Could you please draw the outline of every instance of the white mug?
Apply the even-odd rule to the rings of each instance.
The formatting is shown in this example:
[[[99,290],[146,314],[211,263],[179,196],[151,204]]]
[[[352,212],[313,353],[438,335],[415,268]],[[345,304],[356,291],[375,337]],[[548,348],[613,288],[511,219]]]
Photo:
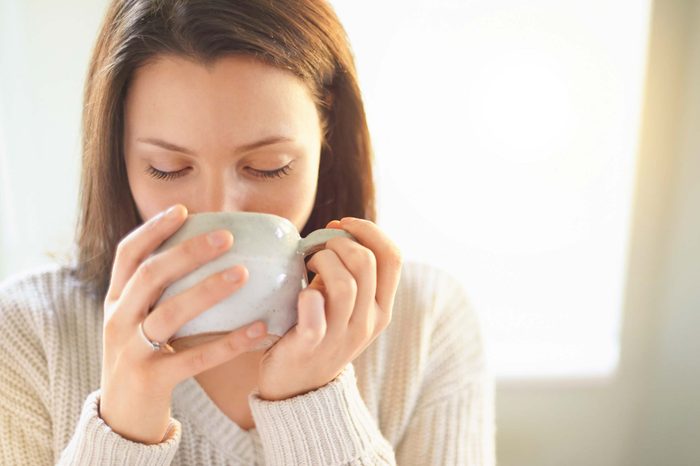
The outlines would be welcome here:
[[[229,230],[234,238],[232,247],[224,253],[174,282],[165,289],[156,304],[180,293],[213,274],[242,263],[248,270],[249,277],[242,287],[183,325],[169,340],[169,344],[176,349],[191,347],[258,320],[266,321],[268,336],[254,350],[269,347],[297,323],[297,300],[299,292],[309,284],[304,258],[324,248],[325,242],[334,237],[343,236],[355,240],[351,234],[339,229],[317,229],[302,239],[294,224],[287,219],[273,214],[248,212],[207,212],[189,215],[182,226],[155,250],[153,254],[159,253],[195,236],[219,229]]]

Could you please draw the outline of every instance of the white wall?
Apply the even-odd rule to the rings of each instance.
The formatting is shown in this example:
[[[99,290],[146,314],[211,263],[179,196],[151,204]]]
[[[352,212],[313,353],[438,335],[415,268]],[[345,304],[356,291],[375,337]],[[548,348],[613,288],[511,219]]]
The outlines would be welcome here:
[[[585,373],[605,376],[616,369],[626,243],[628,239],[632,172],[640,102],[648,1],[595,1],[573,4],[544,0],[525,3],[515,0],[458,2],[409,0],[355,1],[333,1],[347,29],[355,55],[376,151],[379,223],[400,246],[408,259],[425,261],[447,269],[463,282],[483,320],[491,365],[499,376],[529,377],[555,373],[562,377]],[[7,141],[4,225],[0,277],[45,261],[47,250],[65,248],[71,240],[78,184],[80,95],[88,54],[105,2],[63,2],[2,0],[4,11],[2,88],[10,100],[2,106],[3,127],[13,129]]]
[[[82,103],[82,89],[90,50],[106,4],[105,0],[63,0],[59,2],[42,0],[0,0],[0,103],[0,125],[4,130],[4,145],[0,139],[0,151],[5,150],[5,156],[0,165],[0,216],[2,225],[0,268],[0,278],[50,260],[50,252],[64,250],[71,243],[77,209],[80,145],[80,114]]]
[[[380,225],[398,242],[406,257],[442,266],[462,281],[483,321],[491,368],[502,378],[606,376],[616,371],[619,354],[619,333],[630,225],[633,178],[640,119],[650,2],[641,0],[563,2],[556,0],[470,0],[385,0],[381,1],[334,1],[353,44],[377,157]]]

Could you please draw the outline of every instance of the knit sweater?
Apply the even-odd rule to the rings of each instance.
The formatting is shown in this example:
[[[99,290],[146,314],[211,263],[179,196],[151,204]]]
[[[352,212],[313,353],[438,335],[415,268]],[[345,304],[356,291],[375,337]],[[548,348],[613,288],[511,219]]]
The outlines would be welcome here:
[[[103,302],[85,293],[68,265],[49,263],[12,276],[0,283],[0,463],[4,465],[321,465],[440,465],[487,466],[495,464],[494,383],[485,363],[479,322],[460,283],[448,273],[430,265],[407,262],[403,267],[390,324],[361,355],[349,364],[337,378],[314,391],[285,400],[269,401],[259,398],[255,389],[247,397],[256,427],[245,431],[223,413],[192,376],[174,387],[169,432],[161,443],[150,445],[131,441],[114,432],[98,415],[102,353]]]

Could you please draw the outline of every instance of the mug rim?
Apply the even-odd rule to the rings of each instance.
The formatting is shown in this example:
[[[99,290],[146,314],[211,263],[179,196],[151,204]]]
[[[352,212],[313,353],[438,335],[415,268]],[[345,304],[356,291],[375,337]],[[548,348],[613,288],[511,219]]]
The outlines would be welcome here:
[[[238,216],[243,217],[259,217],[263,218],[266,217],[270,220],[282,221],[290,226],[294,231],[299,232],[295,225],[287,218],[274,214],[263,212],[259,212],[237,211],[233,212],[219,211],[215,211],[211,212],[200,212],[192,214],[188,214],[188,219],[192,217],[210,217],[222,215]]]

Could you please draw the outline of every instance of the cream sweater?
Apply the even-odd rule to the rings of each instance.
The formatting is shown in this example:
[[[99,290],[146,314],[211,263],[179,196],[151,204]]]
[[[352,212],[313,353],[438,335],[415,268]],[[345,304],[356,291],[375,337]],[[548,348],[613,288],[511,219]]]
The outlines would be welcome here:
[[[390,324],[381,335],[332,382],[310,393],[277,402],[262,401],[254,390],[248,397],[256,427],[246,432],[222,413],[193,377],[178,385],[173,393],[171,430],[162,443],[148,446],[118,436],[97,414],[100,392],[103,303],[86,295],[66,265],[48,264],[8,278],[0,284],[0,464],[5,465],[253,465],[487,465],[495,465],[494,384],[485,364],[479,322],[460,284],[448,273],[424,264],[405,262]]]

